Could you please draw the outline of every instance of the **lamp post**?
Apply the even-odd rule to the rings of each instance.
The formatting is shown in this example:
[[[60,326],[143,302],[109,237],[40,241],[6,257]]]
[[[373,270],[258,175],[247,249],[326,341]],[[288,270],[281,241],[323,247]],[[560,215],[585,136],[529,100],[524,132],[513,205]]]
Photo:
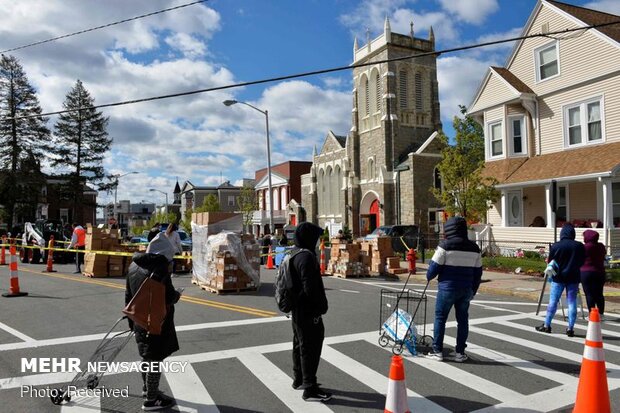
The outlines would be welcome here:
[[[150,187],[149,191],[153,192],[159,192],[165,195],[166,202],[165,206],[165,210],[166,218],[167,220],[168,212],[168,194],[165,192],[157,189],[151,188]]]
[[[114,209],[113,207],[114,214],[114,218],[117,222],[118,223],[117,200],[117,191],[119,183],[119,179],[125,176],[132,174],[138,174],[139,172],[134,171],[123,174],[120,174],[112,175],[115,179],[115,186],[114,205]],[[119,226],[120,228],[120,223]]]
[[[265,115],[266,125],[266,136],[267,150],[268,172],[268,182],[269,204],[269,221],[270,233],[273,234],[275,230],[273,222],[273,196],[272,187],[271,164],[271,157],[270,142],[269,127],[268,110],[262,110],[248,103],[240,101],[234,100],[226,100],[222,103],[227,106],[231,106],[238,103],[243,104],[250,107],[255,110]]]

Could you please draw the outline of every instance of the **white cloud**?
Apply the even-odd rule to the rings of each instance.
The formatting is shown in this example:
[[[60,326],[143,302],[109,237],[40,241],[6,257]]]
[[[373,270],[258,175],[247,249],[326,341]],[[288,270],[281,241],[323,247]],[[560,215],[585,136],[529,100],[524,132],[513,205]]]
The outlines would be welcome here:
[[[584,4],[583,7],[596,10],[601,11],[612,14],[619,15],[620,17],[620,2],[617,0],[599,0]]]
[[[459,19],[468,23],[476,25],[481,25],[486,19],[490,15],[497,11],[499,7],[497,0],[439,0],[440,3],[444,10],[455,16]]]
[[[185,56],[189,58],[194,58],[202,56],[206,53],[206,46],[203,42],[196,38],[186,33],[175,33],[175,34],[166,38],[165,41],[171,48],[178,50]]]
[[[459,109],[459,105],[467,106],[471,103],[483,77],[490,66],[497,63],[490,61],[484,61],[480,59],[472,57],[462,57],[452,56],[443,58],[437,59],[439,90],[440,94],[442,121],[445,124],[451,124],[453,117],[460,114]]]

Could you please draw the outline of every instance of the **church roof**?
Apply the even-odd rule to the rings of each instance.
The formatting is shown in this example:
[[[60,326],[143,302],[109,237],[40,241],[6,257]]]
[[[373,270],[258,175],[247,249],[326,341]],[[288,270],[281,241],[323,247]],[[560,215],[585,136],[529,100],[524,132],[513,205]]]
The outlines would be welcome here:
[[[338,135],[334,134],[335,139],[337,140],[340,145],[344,148],[346,145],[346,136]]]
[[[176,193],[180,193],[181,191],[178,181],[177,179],[176,183],[173,193],[176,194]]]

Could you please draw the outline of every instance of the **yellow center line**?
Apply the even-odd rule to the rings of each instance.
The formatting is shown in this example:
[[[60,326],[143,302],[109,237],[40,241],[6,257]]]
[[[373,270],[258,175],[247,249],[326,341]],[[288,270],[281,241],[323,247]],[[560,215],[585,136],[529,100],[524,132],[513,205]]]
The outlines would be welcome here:
[[[269,317],[276,316],[277,313],[269,311],[248,307],[214,301],[185,295],[181,297],[181,301],[212,307],[220,309],[238,312],[263,317]],[[90,278],[82,278],[66,275],[50,273],[45,273],[21,268],[20,271],[22,271],[34,274],[72,281],[104,286],[119,289],[125,290],[125,286],[118,283],[109,282]]]

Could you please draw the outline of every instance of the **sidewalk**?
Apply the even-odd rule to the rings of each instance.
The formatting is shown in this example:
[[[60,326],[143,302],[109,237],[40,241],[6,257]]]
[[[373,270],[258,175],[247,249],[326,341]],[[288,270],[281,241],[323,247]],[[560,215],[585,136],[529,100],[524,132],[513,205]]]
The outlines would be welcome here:
[[[493,294],[515,296],[530,299],[537,302],[543,285],[543,278],[529,275],[512,273],[504,273],[484,271],[482,277],[482,282],[478,292]],[[617,313],[620,317],[620,288],[605,286],[604,290],[605,300],[605,313]],[[416,274],[411,276],[411,280],[422,282],[427,281],[425,276],[428,265],[426,264],[417,263],[417,270]],[[543,300],[543,305],[548,302],[549,285],[547,285],[546,290],[547,295]],[[403,274],[398,277],[402,280],[406,280],[408,274]],[[436,281],[431,281],[431,287]],[[584,305],[585,307],[585,297],[583,297]]]

